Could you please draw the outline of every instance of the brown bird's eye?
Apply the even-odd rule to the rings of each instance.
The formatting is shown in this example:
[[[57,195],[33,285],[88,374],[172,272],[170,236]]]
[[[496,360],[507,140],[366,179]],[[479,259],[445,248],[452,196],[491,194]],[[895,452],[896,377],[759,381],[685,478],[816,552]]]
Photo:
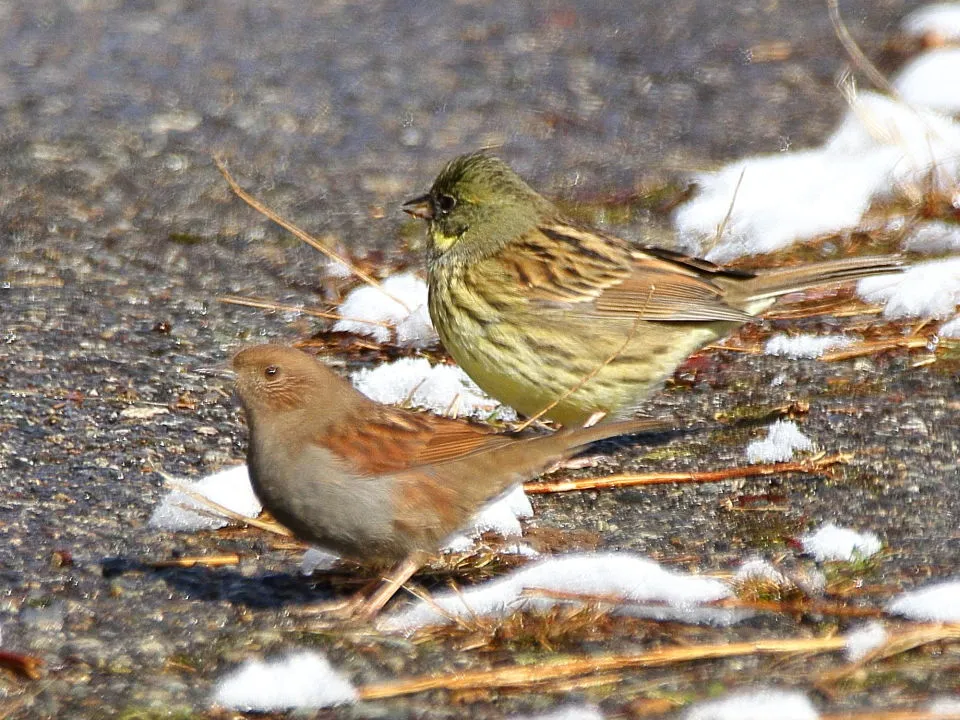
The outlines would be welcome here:
[[[279,369],[276,365],[272,365],[265,368],[264,373],[266,377],[272,377],[278,374]]]
[[[457,200],[452,196],[444,194],[438,196],[436,201],[437,207],[442,213],[448,213],[457,205]]]

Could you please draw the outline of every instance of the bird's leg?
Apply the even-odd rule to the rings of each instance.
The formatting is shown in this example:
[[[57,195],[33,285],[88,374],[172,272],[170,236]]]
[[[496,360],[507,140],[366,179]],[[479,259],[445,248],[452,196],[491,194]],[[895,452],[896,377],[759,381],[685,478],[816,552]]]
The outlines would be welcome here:
[[[373,618],[408,580],[422,567],[428,557],[424,552],[415,551],[392,568],[385,576],[380,579],[380,587],[372,593],[355,609],[353,614],[357,619],[369,620]]]
[[[360,590],[347,597],[312,604],[291,610],[290,615],[298,617],[313,617],[326,615],[334,618],[338,617],[345,618],[351,617],[364,600],[366,596],[374,591],[383,580],[379,577],[375,577],[365,583]]]
[[[428,557],[425,553],[415,552],[397,564],[385,575],[371,579],[358,591],[347,598],[312,604],[292,611],[292,615],[303,617],[312,617],[323,615],[337,619],[349,619],[368,620],[374,617],[403,585],[424,563]]]

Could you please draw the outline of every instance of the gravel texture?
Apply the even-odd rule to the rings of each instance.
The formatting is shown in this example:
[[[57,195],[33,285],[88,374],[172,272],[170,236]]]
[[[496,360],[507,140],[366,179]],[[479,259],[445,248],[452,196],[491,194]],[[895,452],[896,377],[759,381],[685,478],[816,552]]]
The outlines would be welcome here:
[[[210,158],[221,154],[244,186],[287,217],[376,267],[418,262],[403,238],[417,238],[398,204],[426,188],[443,161],[458,153],[494,144],[536,187],[572,202],[666,180],[746,154],[813,145],[831,131],[844,106],[833,84],[845,62],[821,3],[707,2],[386,3],[123,0],[38,0],[0,3],[0,620],[4,649],[39,655],[47,665],[42,681],[0,675],[0,718],[170,717],[204,711],[215,679],[247,657],[301,645],[319,648],[356,683],[378,681],[505,659],[473,656],[452,646],[307,633],[285,610],[325,594],[326,583],[298,577],[296,555],[253,533],[178,535],[148,529],[145,521],[163,493],[159,472],[197,476],[243,458],[246,431],[228,388],[198,372],[254,340],[300,340],[322,327],[313,319],[221,304],[217,296],[234,294],[318,305],[332,298],[320,257],[233,198]],[[693,385],[666,389],[650,408],[694,418],[740,407],[811,402],[800,429],[824,450],[857,453],[853,463],[833,478],[789,476],[708,485],[577,493],[536,499],[539,526],[595,532],[604,546],[645,552],[671,566],[726,573],[751,554],[797,553],[791,539],[828,521],[877,533],[890,550],[868,582],[906,588],[958,572],[960,382],[955,363],[915,368],[904,353],[836,364],[719,352]],[[604,445],[612,465],[627,470],[674,470],[735,465],[761,427]],[[805,689],[806,663],[748,660],[697,666],[683,682],[666,671],[637,672],[593,700],[616,712],[655,687],[704,695],[710,682],[730,687],[755,676]],[[534,693],[484,696],[465,706],[436,693],[330,711],[329,717],[500,717],[513,710],[543,710],[559,696]],[[827,708],[916,707],[930,694],[958,692],[956,655],[891,685],[821,700]],[[872,58],[915,2],[842,2],[854,35]],[[153,571],[141,564],[175,555],[240,551],[240,566]],[[791,618],[763,617],[725,632],[727,637],[786,636],[803,631]],[[769,322],[770,330],[838,331],[842,321]],[[594,650],[631,648],[660,636],[651,628],[646,637],[619,637]],[[615,230],[635,239],[648,232],[649,219],[639,216]],[[760,62],[771,48],[788,48],[784,60]],[[773,509],[751,505],[765,496]]]

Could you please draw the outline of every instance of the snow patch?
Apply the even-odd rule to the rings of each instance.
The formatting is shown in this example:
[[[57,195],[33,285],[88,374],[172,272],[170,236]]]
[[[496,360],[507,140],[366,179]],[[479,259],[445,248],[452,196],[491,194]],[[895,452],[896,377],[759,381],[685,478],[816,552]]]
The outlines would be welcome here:
[[[791,460],[796,450],[806,451],[814,449],[813,442],[802,433],[794,422],[787,420],[778,420],[768,428],[768,434],[766,438],[753,441],[747,446],[746,455],[749,463],[764,463],[785,462]]]
[[[935,35],[945,41],[960,41],[960,3],[938,3],[925,6],[909,14],[901,23],[901,27],[905,33],[915,36],[921,36],[929,34]]]
[[[499,418],[510,421],[516,418],[515,412],[485,395],[473,381],[458,367],[440,364],[432,365],[424,358],[403,358],[396,361],[357,371],[351,376],[351,380],[357,389],[375,401],[386,404],[400,405],[406,403],[442,414],[476,417],[488,417],[496,411]]]
[[[832,523],[828,523],[815,532],[799,538],[805,553],[811,555],[818,561],[851,561],[872,556],[882,548],[882,543],[874,533],[868,532],[858,532],[851,529],[840,527]]]
[[[763,688],[733,693],[721,699],[699,703],[687,711],[683,716],[684,720],[769,720],[774,717],[778,720],[817,720],[819,714],[805,695],[799,692]]]
[[[439,593],[429,603],[420,601],[383,619],[382,629],[409,633],[424,626],[449,623],[454,618],[502,618],[521,610],[545,610],[561,602],[550,598],[527,596],[524,591],[535,588],[582,594],[620,596],[630,603],[654,602],[659,604],[646,606],[630,604],[617,608],[618,613],[643,617],[718,624],[730,624],[750,615],[744,612],[700,607],[701,604],[728,597],[732,594],[729,587],[718,580],[665,570],[652,560],[628,553],[607,552],[575,554],[550,558],[533,563],[492,581],[453,592]]]
[[[848,114],[822,148],[741,159],[715,172],[703,173],[694,178],[701,189],[698,196],[678,209],[674,219],[681,248],[717,262],[727,262],[743,256],[774,251],[798,241],[857,227],[873,199],[891,195],[900,183],[930,182],[927,176],[934,170],[944,186],[956,177],[960,158],[960,125],[934,111],[913,107],[876,93],[862,92],[852,100]],[[717,239],[717,230],[729,213],[722,238]]]
[[[927,709],[929,713],[936,715],[960,715],[960,697],[945,696],[934,700],[929,704]]]
[[[219,706],[245,712],[263,712],[280,711],[293,708],[302,709],[320,708],[355,703],[358,699],[357,691],[350,681],[334,669],[323,655],[309,650],[287,654],[280,659],[269,662],[253,659],[246,661],[236,670],[219,681],[213,696],[213,703]]]
[[[717,172],[700,174],[694,180],[701,187],[698,196],[678,209],[674,219],[681,248],[694,254],[706,254],[706,258],[718,263],[728,262],[743,256],[771,252],[788,246],[797,241],[856,226],[866,210],[880,178],[894,161],[892,157],[866,153],[854,155],[829,153],[820,149],[755,157],[739,160]],[[729,211],[730,215],[719,241],[715,234]]]
[[[922,588],[904,593],[888,603],[887,609],[890,613],[903,616],[912,620],[938,622],[960,622],[960,580],[954,580],[935,584]]]
[[[924,253],[935,253],[955,251],[960,250],[960,225],[941,221],[930,221],[917,226],[903,244],[906,250]]]
[[[262,511],[262,506],[253,491],[246,464],[230,467],[196,481],[177,479],[183,486],[234,512],[247,517],[255,517]],[[193,531],[219,528],[228,524],[230,520],[206,514],[211,511],[200,502],[177,490],[172,490],[154,510],[148,522],[151,527],[172,531]],[[197,508],[202,512],[193,512],[188,508]]]
[[[783,334],[779,334],[770,338],[765,345],[764,350],[766,355],[783,356],[798,359],[806,358],[810,359],[820,357],[828,351],[834,349],[849,346],[854,341],[850,338],[840,335],[820,336],[807,334],[790,336]]]
[[[443,549],[447,552],[464,552],[473,547],[481,534],[485,532],[495,532],[506,538],[520,537],[523,533],[519,520],[534,516],[532,506],[522,487],[518,485],[486,505],[474,516],[468,528],[448,539]],[[521,550],[521,554],[526,554],[527,550]]]
[[[873,651],[884,645],[888,639],[888,635],[882,623],[876,621],[872,621],[848,633],[845,637],[846,641],[845,654],[848,660],[852,662],[859,661]]]
[[[900,94],[904,102],[952,114],[960,112],[960,83],[956,82],[956,78],[960,77],[960,48],[943,48],[926,52],[913,59],[900,73],[893,84]]]
[[[421,348],[436,344],[438,337],[432,325],[427,306],[427,285],[411,273],[401,273],[385,279],[379,288],[365,285],[352,290],[340,305],[339,312],[343,319],[336,321],[334,331],[352,332],[370,337],[380,344],[395,336],[397,344],[406,347]]]
[[[938,336],[942,338],[948,338],[953,339],[960,338],[960,314],[942,325],[938,332]]]
[[[772,583],[780,587],[793,586],[792,582],[771,563],[761,558],[751,558],[743,563],[737,570],[732,579],[733,586],[738,586],[746,583],[760,581]]]
[[[901,274],[861,279],[858,283],[857,294],[867,302],[884,304],[884,316],[891,319],[911,317],[929,317],[942,318],[952,315],[960,301],[960,257],[917,264]]]

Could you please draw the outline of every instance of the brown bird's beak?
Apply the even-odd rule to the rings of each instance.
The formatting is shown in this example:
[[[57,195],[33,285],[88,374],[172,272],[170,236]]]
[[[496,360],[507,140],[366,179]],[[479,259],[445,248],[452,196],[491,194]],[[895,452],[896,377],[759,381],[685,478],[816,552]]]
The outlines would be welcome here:
[[[428,193],[421,196],[410,200],[402,204],[403,211],[414,217],[426,220],[434,220],[434,213],[433,202],[432,198]]]
[[[237,375],[235,371],[230,368],[225,364],[215,365],[217,366],[196,368],[193,371],[200,375],[210,377],[216,377],[228,380],[235,380]]]

